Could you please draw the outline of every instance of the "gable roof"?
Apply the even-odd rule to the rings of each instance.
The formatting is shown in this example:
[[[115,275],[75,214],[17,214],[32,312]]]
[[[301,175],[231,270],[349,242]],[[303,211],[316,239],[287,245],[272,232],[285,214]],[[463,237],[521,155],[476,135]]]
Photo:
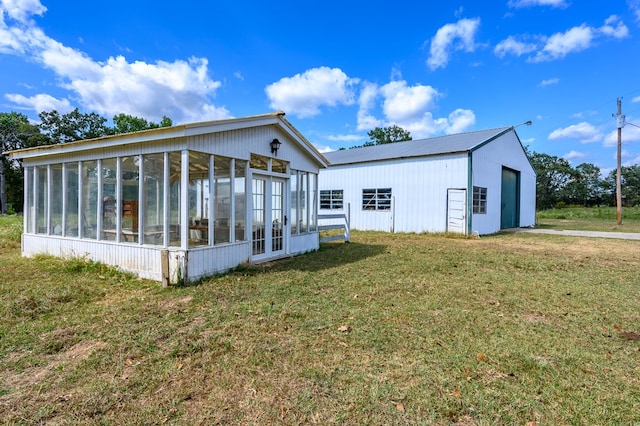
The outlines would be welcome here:
[[[21,159],[36,158],[49,155],[78,151],[87,151],[92,149],[109,147],[177,138],[269,125],[276,125],[291,137],[296,142],[323,167],[328,166],[327,159],[284,117],[285,113],[280,111],[270,113],[238,118],[233,118],[202,122],[190,123],[146,130],[58,144],[27,148],[6,152],[12,159]]]
[[[512,127],[497,128],[416,140],[364,147],[329,152],[323,153],[331,165],[340,165],[394,159],[437,155],[457,153],[470,152],[514,129]]]

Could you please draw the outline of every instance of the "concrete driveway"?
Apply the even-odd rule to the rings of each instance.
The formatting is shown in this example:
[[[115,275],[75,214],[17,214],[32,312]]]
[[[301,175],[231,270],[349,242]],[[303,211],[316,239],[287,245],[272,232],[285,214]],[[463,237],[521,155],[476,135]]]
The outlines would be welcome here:
[[[627,239],[628,240],[640,240],[640,233],[607,232],[589,231],[567,230],[557,230],[533,228],[513,228],[511,229],[502,230],[505,232],[520,232],[537,233],[557,235],[590,237],[601,238]]]

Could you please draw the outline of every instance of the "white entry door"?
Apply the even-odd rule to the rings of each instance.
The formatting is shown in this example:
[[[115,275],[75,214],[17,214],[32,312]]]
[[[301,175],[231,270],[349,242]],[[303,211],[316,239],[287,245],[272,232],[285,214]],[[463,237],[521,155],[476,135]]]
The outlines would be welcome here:
[[[286,205],[286,180],[267,176],[253,176],[252,183],[252,261],[258,261],[285,255],[288,243],[289,229],[287,213],[285,209]]]
[[[466,189],[452,189],[448,189],[447,204],[447,232],[466,234],[467,225],[466,220],[467,213]]]

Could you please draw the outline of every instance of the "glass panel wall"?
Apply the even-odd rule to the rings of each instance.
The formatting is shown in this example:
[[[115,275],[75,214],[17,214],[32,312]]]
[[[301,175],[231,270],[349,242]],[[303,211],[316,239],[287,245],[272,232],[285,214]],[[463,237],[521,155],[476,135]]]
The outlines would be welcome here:
[[[102,239],[111,241],[115,241],[116,237],[117,213],[117,158],[110,158],[102,160],[102,195],[103,199],[102,214]]]
[[[209,183],[209,163],[210,155],[197,152],[189,152],[189,221],[189,247],[195,246],[208,245],[209,223],[209,200],[210,196]]]
[[[82,221],[81,238],[96,239],[97,235],[98,201],[98,195],[99,191],[98,182],[98,177],[99,173],[97,161],[82,161],[82,204],[81,208],[82,216]]]
[[[112,241],[116,241],[118,234],[120,243],[138,243],[142,237],[142,244],[163,245],[168,238],[169,247],[179,247],[181,243],[181,152],[170,152],[97,160],[27,167],[25,177],[27,186],[25,220],[27,232]],[[210,154],[190,152],[188,204],[189,222],[185,228],[189,231],[189,247],[243,241],[251,237],[247,228],[247,209],[248,161],[214,156],[213,183],[209,181]],[[296,217],[301,204],[304,213],[309,200],[304,200],[306,192],[298,193],[306,181],[297,179],[303,174],[292,172],[293,232],[299,226]],[[214,240],[209,241],[210,222],[213,226]],[[168,171],[168,194],[165,184],[165,171]],[[144,161],[142,169],[144,176],[140,176],[140,161]],[[164,229],[167,218],[169,227]]]
[[[49,226],[50,233],[54,235],[62,235],[63,200],[64,195],[62,192],[63,184],[62,180],[63,176],[62,164],[53,164],[50,166],[51,176],[51,181],[50,183],[52,192],[50,202],[50,212],[51,210]]]
[[[253,255],[261,254],[265,253],[266,248],[265,244],[266,240],[265,229],[265,212],[266,206],[265,202],[266,196],[266,180],[258,178],[252,178],[252,197],[253,201],[252,222],[253,229],[252,230],[253,235],[252,239],[253,243],[252,251]]]
[[[181,152],[170,152],[168,156],[169,158],[169,207],[169,246],[179,247],[181,243],[180,209],[181,183]]]
[[[235,241],[242,241],[246,240],[245,228],[246,224],[246,161],[239,160],[235,160],[234,192],[235,206],[235,212],[234,216],[235,220]]]
[[[231,196],[231,159],[224,157],[215,156],[214,161],[214,216],[215,220],[214,237],[215,244],[229,243],[230,241]]]
[[[308,174],[302,171],[299,175],[299,228],[299,233],[306,233],[308,230],[308,212],[307,208],[308,202],[307,198],[308,178]]]
[[[309,226],[309,232],[313,232],[317,230],[317,210],[318,206],[317,191],[317,175],[313,173],[308,173],[309,185],[309,204],[308,202],[310,219]]]
[[[36,169],[36,222],[36,233],[41,234],[47,234],[47,166],[37,166]]]
[[[34,167],[27,167],[25,175],[26,181],[26,185],[29,191],[25,195],[27,199],[26,204],[25,220],[27,225],[27,232],[31,233],[35,233],[35,200],[34,196],[35,192],[34,179]]]
[[[290,184],[291,188],[291,218],[290,222],[291,226],[291,234],[293,235],[299,233],[298,212],[298,175],[298,171],[292,169],[291,174]]]
[[[139,224],[139,163],[141,156],[129,156],[121,158],[121,186],[122,190],[121,217],[121,242],[138,242]]]
[[[253,169],[264,170],[268,170],[268,166],[269,158],[267,157],[252,153],[250,156],[250,167]]]
[[[144,178],[142,182],[144,195],[143,202],[144,221],[143,244],[162,245],[164,240],[164,233],[163,229],[164,219],[164,153],[148,155],[143,156],[144,162]]]
[[[272,171],[278,173],[287,173],[287,168],[288,162],[276,158],[272,158]]]
[[[78,184],[78,163],[67,163],[65,167],[66,193],[64,194],[66,207],[65,216],[65,224],[64,235],[71,237],[78,237],[78,207],[79,209],[78,200],[79,189]]]

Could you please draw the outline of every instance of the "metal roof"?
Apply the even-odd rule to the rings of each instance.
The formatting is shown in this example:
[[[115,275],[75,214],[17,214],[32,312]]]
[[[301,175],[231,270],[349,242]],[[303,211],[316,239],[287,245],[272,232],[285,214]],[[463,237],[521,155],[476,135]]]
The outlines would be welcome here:
[[[438,155],[465,152],[469,152],[514,128],[512,127],[497,128],[416,140],[364,147],[328,152],[324,153],[325,158],[329,161],[330,165],[340,165],[402,158]]]

